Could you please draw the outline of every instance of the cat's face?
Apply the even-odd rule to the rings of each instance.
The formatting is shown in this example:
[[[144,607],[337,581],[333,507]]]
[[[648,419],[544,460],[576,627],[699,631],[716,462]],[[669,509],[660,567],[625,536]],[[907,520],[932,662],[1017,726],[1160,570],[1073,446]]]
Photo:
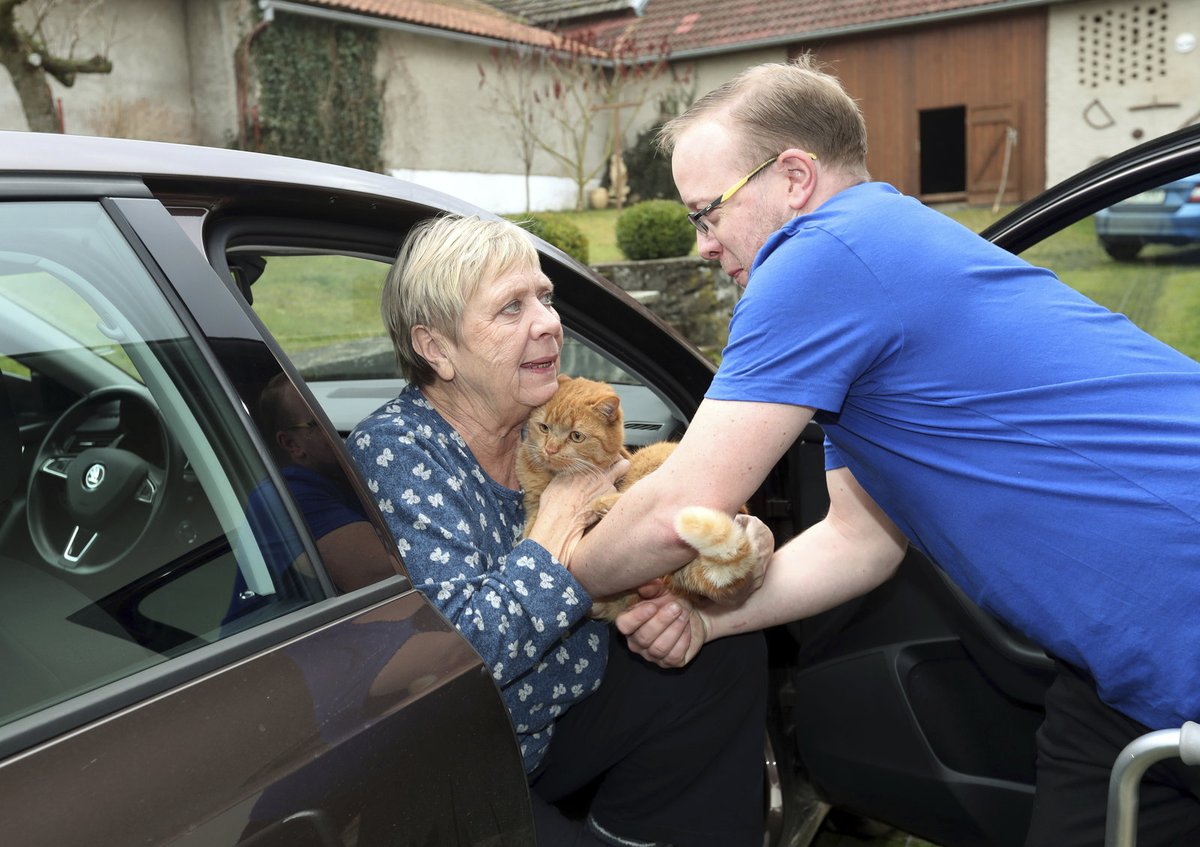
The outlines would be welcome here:
[[[529,420],[527,441],[524,448],[530,461],[534,466],[553,474],[609,467],[620,453],[623,443],[623,418],[618,397],[609,386],[587,380],[560,377],[560,388],[551,400],[534,411]]]

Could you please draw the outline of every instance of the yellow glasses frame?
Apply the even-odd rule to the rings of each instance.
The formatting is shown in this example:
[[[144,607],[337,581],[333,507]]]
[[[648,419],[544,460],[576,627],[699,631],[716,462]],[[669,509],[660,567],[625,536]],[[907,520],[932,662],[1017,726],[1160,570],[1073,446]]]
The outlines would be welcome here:
[[[688,218],[699,233],[706,235],[710,233],[709,224],[703,219],[717,208],[728,201],[755,176],[776,160],[779,156],[774,156],[758,166],[728,189],[720,196],[702,208],[688,214]],[[817,161],[817,154],[807,153],[813,161]]]

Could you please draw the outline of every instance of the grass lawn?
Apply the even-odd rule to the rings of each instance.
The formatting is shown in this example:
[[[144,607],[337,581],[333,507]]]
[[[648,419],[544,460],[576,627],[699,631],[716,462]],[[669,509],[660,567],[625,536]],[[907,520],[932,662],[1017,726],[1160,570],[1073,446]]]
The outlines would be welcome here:
[[[564,212],[559,214],[580,228],[589,243],[589,264],[600,264],[625,260],[616,244],[615,229],[618,213],[613,207],[600,210],[590,210],[582,212]]]

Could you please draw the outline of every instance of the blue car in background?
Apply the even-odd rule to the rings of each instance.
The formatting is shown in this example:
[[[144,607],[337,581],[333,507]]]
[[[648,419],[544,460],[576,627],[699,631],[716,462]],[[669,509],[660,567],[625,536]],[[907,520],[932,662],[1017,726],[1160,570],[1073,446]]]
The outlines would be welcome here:
[[[1144,245],[1153,243],[1181,246],[1200,241],[1200,173],[1134,195],[1095,214],[1096,233],[1103,248],[1114,260],[1127,261],[1136,258]]]

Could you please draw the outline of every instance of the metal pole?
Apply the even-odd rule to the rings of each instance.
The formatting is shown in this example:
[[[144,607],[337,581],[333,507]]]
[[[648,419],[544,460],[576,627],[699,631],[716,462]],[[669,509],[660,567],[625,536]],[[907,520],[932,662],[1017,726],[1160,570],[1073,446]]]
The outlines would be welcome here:
[[[1200,765],[1200,724],[1189,721],[1181,729],[1153,731],[1136,739],[1126,746],[1118,756],[1113,768],[1109,783],[1105,847],[1133,847],[1136,843],[1138,808],[1138,789],[1143,775],[1151,765],[1168,758],[1179,757],[1188,765]]]

